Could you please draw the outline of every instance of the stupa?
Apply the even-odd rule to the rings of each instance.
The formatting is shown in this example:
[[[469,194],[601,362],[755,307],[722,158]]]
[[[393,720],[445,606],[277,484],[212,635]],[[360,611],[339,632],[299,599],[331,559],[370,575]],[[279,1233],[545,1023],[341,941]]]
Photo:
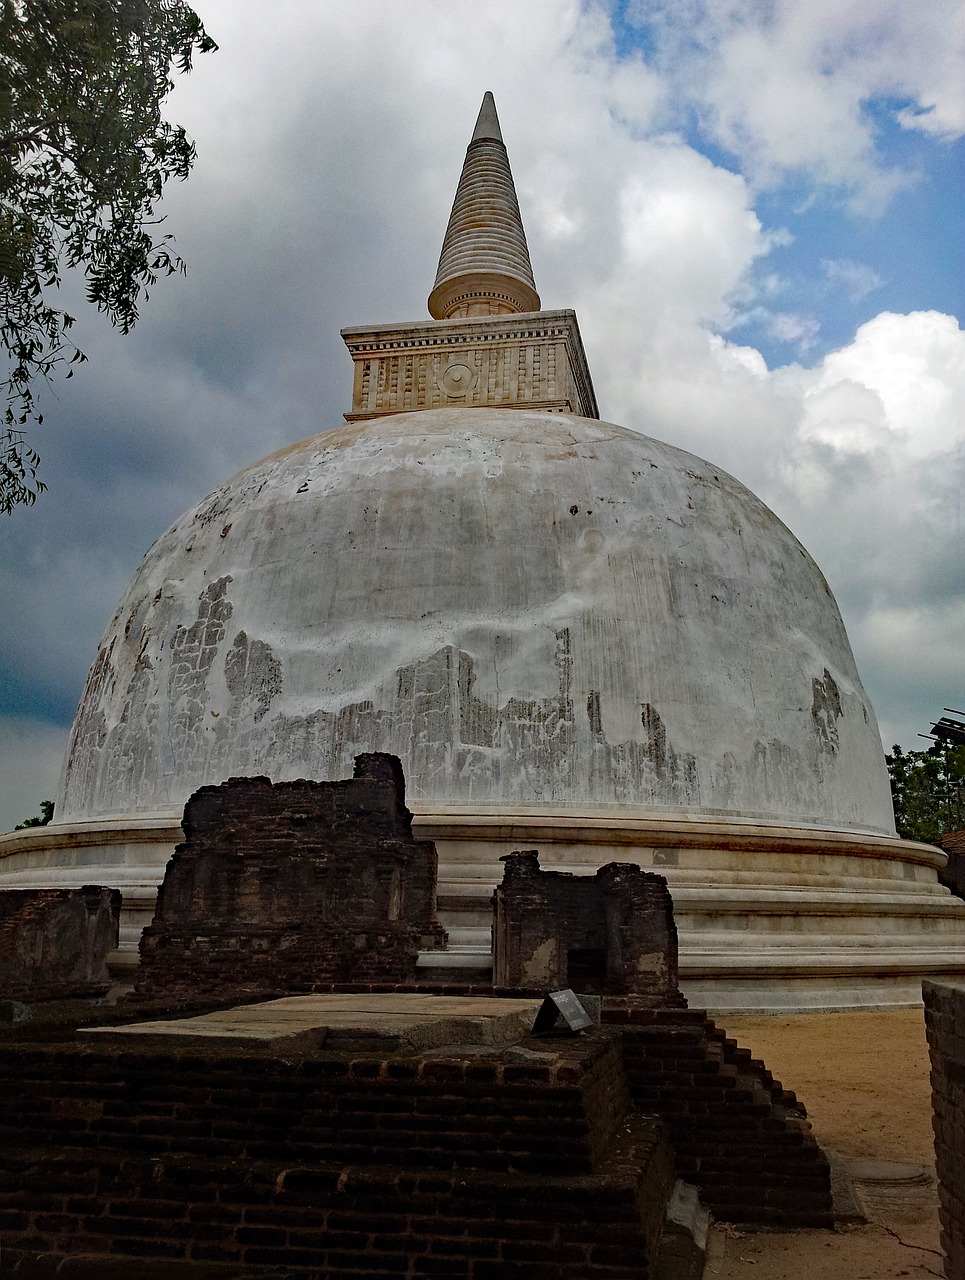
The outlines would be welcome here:
[[[132,965],[189,794],[231,776],[267,774],[274,780],[347,777],[359,752],[388,751],[402,758],[418,837],[436,840],[440,858],[439,915],[451,934],[447,964],[479,980],[489,963],[490,898],[505,853],[536,846],[544,868],[587,874],[614,859],[656,869],[669,880],[680,937],[680,984],[692,1002],[714,1010],[843,1007],[919,1002],[921,977],[965,973],[965,905],[937,883],[940,850],[897,839],[879,733],[830,589],[811,557],[762,501],[719,467],[628,428],[601,421],[574,312],[542,309],[492,95],[487,93],[467,153],[428,306],[432,320],[343,330],[354,364],[354,394],[346,424],[285,448],[242,471],[180,518],[148,551],[102,640],[70,736],[54,824],[0,838],[0,886],[105,884],[123,891],[122,947],[115,966]]]

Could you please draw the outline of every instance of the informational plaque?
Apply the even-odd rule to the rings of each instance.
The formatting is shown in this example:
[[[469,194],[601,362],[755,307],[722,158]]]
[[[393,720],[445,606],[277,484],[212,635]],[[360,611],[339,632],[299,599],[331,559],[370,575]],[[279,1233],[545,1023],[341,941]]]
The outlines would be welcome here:
[[[532,1029],[534,1035],[557,1035],[576,1034],[593,1025],[593,1021],[580,1001],[570,988],[548,993],[538,1011]]]

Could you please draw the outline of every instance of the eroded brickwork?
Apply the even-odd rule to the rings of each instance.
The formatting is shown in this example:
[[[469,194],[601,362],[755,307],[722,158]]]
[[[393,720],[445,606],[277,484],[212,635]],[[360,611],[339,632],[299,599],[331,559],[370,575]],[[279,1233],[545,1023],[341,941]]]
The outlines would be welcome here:
[[[0,1048],[0,1222],[8,1274],[107,1277],[138,1275],[246,1277],[444,1276],[454,1280],[507,1280],[538,1275],[543,1280],[645,1280],[651,1276],[673,1174],[672,1155],[660,1122],[631,1115],[617,1041],[606,1032],[591,1037],[468,1056],[455,1051],[406,1056],[317,1054],[297,1059],[256,1052],[164,1052],[40,1045]]]
[[[604,1000],[604,1020],[620,1030],[623,1058],[633,1104],[640,1113],[659,1115],[671,1134],[678,1176],[698,1187],[701,1198],[716,1218],[731,1222],[772,1227],[832,1226],[833,1218],[829,1162],[814,1138],[803,1105],[746,1049],[742,1049],[701,1010],[645,1010],[636,1001]]]
[[[608,1025],[572,1039],[527,1038],[507,1049],[300,1051],[228,1043],[58,1042],[30,1023],[0,1038],[0,1224],[11,1275],[107,1278],[151,1276],[257,1277],[442,1276],[472,1279],[647,1280],[660,1236],[664,1205],[676,1172],[695,1184],[718,1218],[744,1224],[831,1226],[830,1174],[797,1100],[699,1011],[639,1009],[631,997],[604,997]]]
[[[923,985],[926,1025],[932,1070],[933,1119],[940,1206],[941,1241],[945,1256],[945,1275],[951,1280],[965,1275],[965,985],[942,984],[926,981]]]
[[[96,885],[73,889],[13,889],[0,891],[0,999],[32,1002],[104,996],[111,984],[106,964],[107,954],[117,946],[121,892]]]
[[[434,919],[437,861],[434,844],[413,840],[401,766],[395,756],[359,755],[354,779],[334,782],[297,781],[273,784],[266,778],[235,779],[196,791],[184,809],[184,842],[178,846],[165,872],[153,924],[142,934],[138,994],[182,1001],[210,992],[233,996],[311,991],[316,985],[344,981],[404,981],[413,975],[419,948],[443,944],[445,933]]]
[[[569,987],[584,992],[631,995],[655,1007],[680,1006],[685,1003],[677,984],[677,935],[667,880],[630,864],[610,863],[591,877],[541,870],[536,850],[518,851],[504,857],[504,876],[494,895],[494,983],[499,988],[544,990]]]

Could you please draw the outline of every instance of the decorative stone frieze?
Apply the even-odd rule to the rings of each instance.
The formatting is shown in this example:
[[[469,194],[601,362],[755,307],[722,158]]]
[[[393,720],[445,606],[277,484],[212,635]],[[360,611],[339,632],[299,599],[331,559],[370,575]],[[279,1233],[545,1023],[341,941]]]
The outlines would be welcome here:
[[[575,313],[570,309],[484,318],[466,317],[450,320],[350,328],[340,331],[355,364],[352,411],[344,416],[350,422],[416,410],[447,407],[496,407],[574,413],[586,418],[600,418]]]

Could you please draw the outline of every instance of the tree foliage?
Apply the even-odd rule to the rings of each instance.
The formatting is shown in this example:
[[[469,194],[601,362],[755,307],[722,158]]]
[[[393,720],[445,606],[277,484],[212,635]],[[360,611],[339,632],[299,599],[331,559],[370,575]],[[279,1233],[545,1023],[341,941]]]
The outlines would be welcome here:
[[[55,806],[53,801],[45,800],[40,802],[40,814],[36,816],[26,819],[23,823],[18,824],[14,829],[17,830],[26,829],[48,825],[52,820]]]
[[[897,831],[901,837],[938,844],[945,833],[965,828],[965,747],[937,744],[930,749],[919,751],[903,751],[897,744],[886,758],[890,776]]]
[[[194,53],[215,49],[196,14],[181,0],[0,0],[0,342],[7,362],[0,381],[6,396],[0,446],[0,512],[33,501],[44,486],[36,477],[39,457],[26,441],[25,427],[43,420],[36,408],[35,387],[61,365],[85,360],[67,336],[74,319],[55,304],[64,269],[83,269],[89,301],[125,333],[137,322],[139,305],[159,277],[185,270],[169,235],[158,236],[156,206],[167,179],[187,177],[196,154],[183,129],[162,120],[161,105],[173,86],[173,71],[188,72]]]

